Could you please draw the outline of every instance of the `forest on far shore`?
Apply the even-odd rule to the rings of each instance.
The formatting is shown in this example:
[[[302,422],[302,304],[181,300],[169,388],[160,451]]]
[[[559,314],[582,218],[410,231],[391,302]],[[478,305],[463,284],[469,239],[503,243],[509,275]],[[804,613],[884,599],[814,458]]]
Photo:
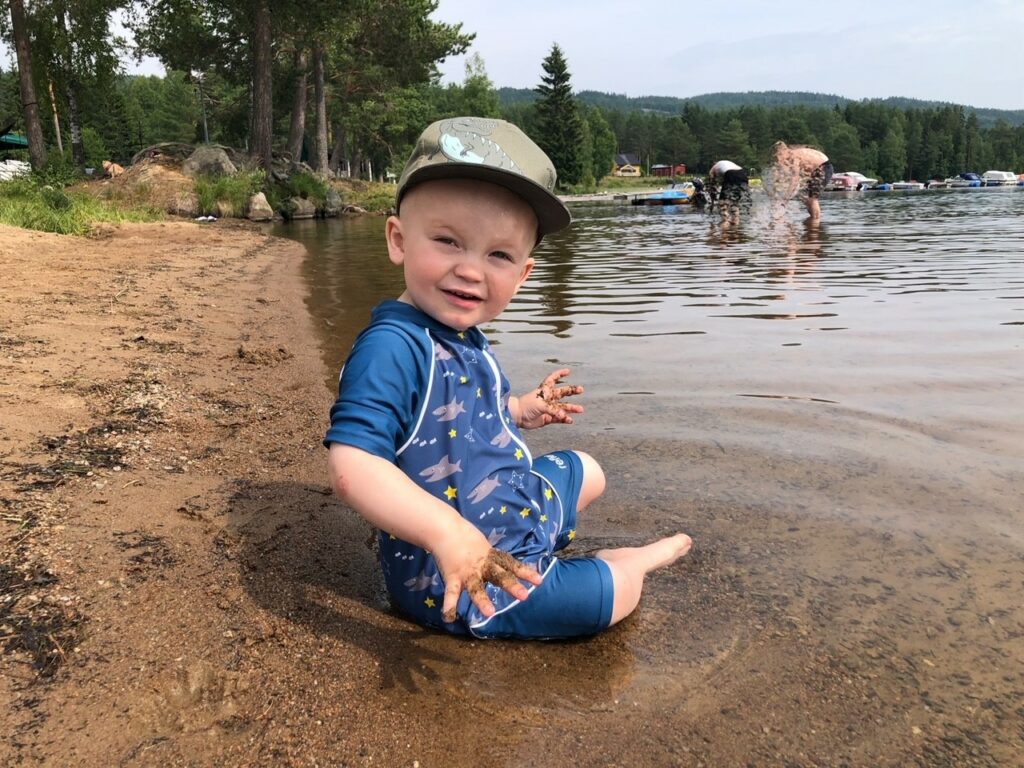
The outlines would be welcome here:
[[[0,14],[0,34],[13,52],[22,38],[30,77],[22,71],[22,57],[0,68],[0,127],[28,133],[32,150],[13,153],[38,165],[59,162],[76,168],[99,167],[104,159],[126,164],[141,149],[164,142],[223,144],[245,152],[269,171],[274,157],[297,163],[325,176],[383,179],[400,171],[420,130],[436,118],[466,114],[504,118],[518,124],[553,157],[563,190],[586,191],[611,172],[616,153],[636,154],[642,166],[685,164],[690,172],[701,173],[723,157],[758,171],[775,141],[817,146],[828,154],[837,170],[856,170],[883,180],[943,178],[965,171],[1024,170],[1024,114],[896,99],[853,101],[823,94],[781,93],[713,94],[687,99],[625,96],[572,90],[571,64],[555,43],[544,60],[536,62],[537,89],[496,89],[479,54],[469,57],[462,82],[442,84],[437,64],[469,49],[474,36],[459,25],[433,21],[434,0],[326,1],[312,5],[281,0],[271,8],[268,0],[219,0],[205,4],[186,0],[84,0],[74,3],[8,1],[12,15]],[[141,53],[157,57],[168,70],[165,76],[125,75],[124,61]],[[126,13],[136,42],[131,49],[110,30],[114,13]]]

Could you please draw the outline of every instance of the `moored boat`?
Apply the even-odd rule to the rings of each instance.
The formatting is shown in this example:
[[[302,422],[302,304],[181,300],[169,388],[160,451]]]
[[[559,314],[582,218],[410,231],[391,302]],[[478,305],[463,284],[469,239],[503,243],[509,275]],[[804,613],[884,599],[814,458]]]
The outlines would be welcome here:
[[[1011,172],[1007,171],[990,170],[981,175],[985,186],[1011,186],[1017,184],[1017,176]]]
[[[965,172],[959,174],[946,180],[950,182],[950,187],[957,188],[980,187],[984,185],[981,178],[977,173],[969,172]]]
[[[688,182],[680,185],[673,185],[663,190],[652,193],[635,195],[631,201],[631,205],[678,205],[690,203],[695,189],[692,183]]]
[[[925,188],[924,183],[911,180],[912,181],[901,181],[893,182],[891,186],[893,190],[903,191],[912,190],[921,190]]]
[[[841,172],[833,175],[831,180],[827,189],[831,191],[861,191],[870,187],[879,181],[873,178],[868,177],[858,172]]]

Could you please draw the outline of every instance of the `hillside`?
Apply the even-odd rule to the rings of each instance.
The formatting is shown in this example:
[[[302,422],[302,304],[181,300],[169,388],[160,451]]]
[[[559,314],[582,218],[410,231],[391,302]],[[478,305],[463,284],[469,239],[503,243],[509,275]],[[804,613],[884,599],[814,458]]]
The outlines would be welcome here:
[[[592,91],[579,91],[576,96],[584,103],[610,110],[632,111],[637,110],[677,114],[688,104],[698,105],[710,110],[735,108],[749,106],[772,107],[793,106],[822,107],[843,106],[856,100],[836,95],[806,92],[771,91],[725,92],[710,93],[686,98],[659,96],[630,97],[625,95]],[[1024,110],[1001,110],[964,105],[965,109],[976,113],[981,127],[992,127],[1000,118],[1013,126],[1024,125]],[[859,102],[876,102],[902,109],[919,109],[948,106],[947,102],[930,101],[899,97],[891,97],[883,99],[864,99]],[[500,88],[498,92],[502,104],[530,103],[538,97],[532,89]]]

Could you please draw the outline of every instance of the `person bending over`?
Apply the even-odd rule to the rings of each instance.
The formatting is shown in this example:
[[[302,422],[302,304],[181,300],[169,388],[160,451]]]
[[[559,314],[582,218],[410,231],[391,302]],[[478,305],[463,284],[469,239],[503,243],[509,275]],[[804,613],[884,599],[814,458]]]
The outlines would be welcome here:
[[[801,201],[805,204],[811,222],[820,221],[821,213],[819,200],[821,193],[831,180],[834,170],[831,162],[826,154],[811,147],[799,145],[789,146],[780,140],[772,147],[772,164],[768,177],[770,181],[766,188],[770,196],[786,202],[802,190]]]

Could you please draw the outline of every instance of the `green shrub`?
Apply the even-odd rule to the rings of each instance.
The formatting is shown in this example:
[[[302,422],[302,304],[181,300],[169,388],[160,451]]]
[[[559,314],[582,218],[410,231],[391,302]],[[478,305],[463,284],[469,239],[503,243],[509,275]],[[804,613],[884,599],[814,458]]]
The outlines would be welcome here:
[[[249,200],[254,194],[260,191],[265,179],[264,170],[248,171],[231,175],[201,176],[196,177],[194,187],[200,213],[206,215],[218,213],[218,203],[225,204],[230,207],[234,215],[242,216],[247,208]]]
[[[114,160],[110,156],[103,140],[97,131],[89,126],[85,126],[82,131],[82,138],[85,155],[85,163],[87,167],[94,168],[96,173],[102,174],[102,164],[104,160]]]
[[[321,207],[325,204],[328,187],[327,183],[320,177],[314,174],[299,172],[292,173],[282,185],[283,191],[287,193],[284,197],[298,197],[309,200],[314,203],[317,207]]]
[[[56,151],[52,151],[48,154],[46,164],[41,168],[34,171],[32,175],[35,181],[39,186],[64,187],[70,186],[80,180],[81,175],[79,171],[74,165],[70,158],[66,158]]]
[[[394,183],[373,182],[360,180],[346,180],[338,182],[337,187],[339,193],[346,204],[354,205],[373,213],[388,213],[394,209],[396,187]]]

